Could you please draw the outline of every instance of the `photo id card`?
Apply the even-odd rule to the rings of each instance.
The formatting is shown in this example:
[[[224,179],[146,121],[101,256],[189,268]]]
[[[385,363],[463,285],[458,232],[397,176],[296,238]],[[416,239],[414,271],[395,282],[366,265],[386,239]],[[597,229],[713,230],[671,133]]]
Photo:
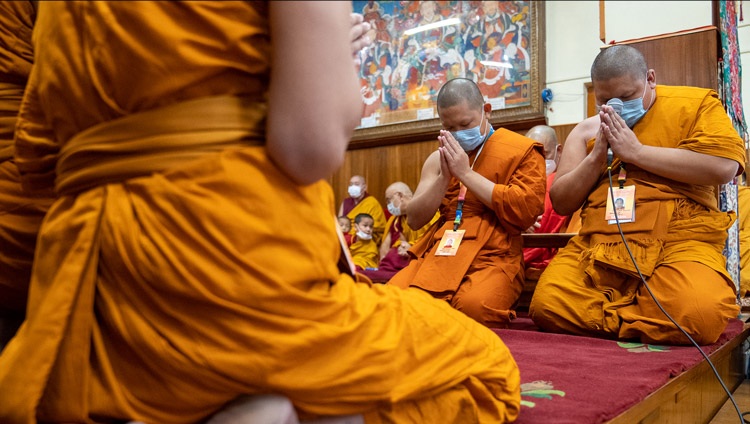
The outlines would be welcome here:
[[[443,236],[438,245],[438,247],[435,253],[436,256],[455,256],[464,235],[465,230],[461,229],[456,231],[446,230]]]
[[[615,224],[619,220],[620,223],[635,222],[635,186],[631,185],[623,188],[616,187],[610,192],[608,194],[605,212],[605,219],[607,219],[609,224]],[[617,215],[617,220],[615,218],[615,212]],[[614,201],[612,196],[614,193]]]

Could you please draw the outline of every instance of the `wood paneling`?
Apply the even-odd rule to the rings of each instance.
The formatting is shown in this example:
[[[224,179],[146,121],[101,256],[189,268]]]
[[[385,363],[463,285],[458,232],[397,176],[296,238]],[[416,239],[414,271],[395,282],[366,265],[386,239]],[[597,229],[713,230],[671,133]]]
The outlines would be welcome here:
[[[718,47],[718,31],[716,27],[712,26],[694,30],[617,43],[630,45],[638,49],[645,57],[649,67],[655,70],[657,84],[693,86],[706,88],[717,89],[718,85],[718,72],[717,65],[719,56]]]

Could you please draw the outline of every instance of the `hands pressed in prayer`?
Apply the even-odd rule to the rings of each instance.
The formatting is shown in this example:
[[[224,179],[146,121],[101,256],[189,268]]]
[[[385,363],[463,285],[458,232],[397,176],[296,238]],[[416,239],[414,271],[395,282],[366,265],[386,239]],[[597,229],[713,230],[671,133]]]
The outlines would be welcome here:
[[[441,158],[441,171],[447,167],[449,173],[463,181],[466,174],[471,171],[468,155],[461,147],[450,132],[445,130],[441,130],[438,139],[440,143],[439,149]]]
[[[615,112],[613,108],[607,105],[603,105],[599,114],[601,122],[600,129],[604,139],[615,154],[626,162],[632,162],[642,147],[642,145],[632,130],[627,125],[623,119]]]

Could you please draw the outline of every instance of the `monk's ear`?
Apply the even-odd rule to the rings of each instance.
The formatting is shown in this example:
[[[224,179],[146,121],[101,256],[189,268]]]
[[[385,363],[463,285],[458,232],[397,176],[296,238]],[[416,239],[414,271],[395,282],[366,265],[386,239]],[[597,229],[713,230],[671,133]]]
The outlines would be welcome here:
[[[492,111],[492,107],[490,103],[484,103],[483,107],[483,111],[486,113],[490,113]]]

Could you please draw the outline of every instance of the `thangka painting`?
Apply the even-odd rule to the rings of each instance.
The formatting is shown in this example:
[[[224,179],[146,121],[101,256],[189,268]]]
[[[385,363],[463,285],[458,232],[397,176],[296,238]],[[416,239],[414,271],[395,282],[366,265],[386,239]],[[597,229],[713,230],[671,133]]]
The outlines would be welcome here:
[[[445,82],[454,78],[468,78],[475,81],[494,110],[530,107],[534,102],[532,85],[537,84],[538,76],[534,71],[536,56],[535,6],[532,1],[460,1],[353,1],[354,11],[362,14],[372,27],[369,35],[374,42],[360,52],[358,69],[364,110],[360,128],[437,118],[435,106],[438,91]]]

